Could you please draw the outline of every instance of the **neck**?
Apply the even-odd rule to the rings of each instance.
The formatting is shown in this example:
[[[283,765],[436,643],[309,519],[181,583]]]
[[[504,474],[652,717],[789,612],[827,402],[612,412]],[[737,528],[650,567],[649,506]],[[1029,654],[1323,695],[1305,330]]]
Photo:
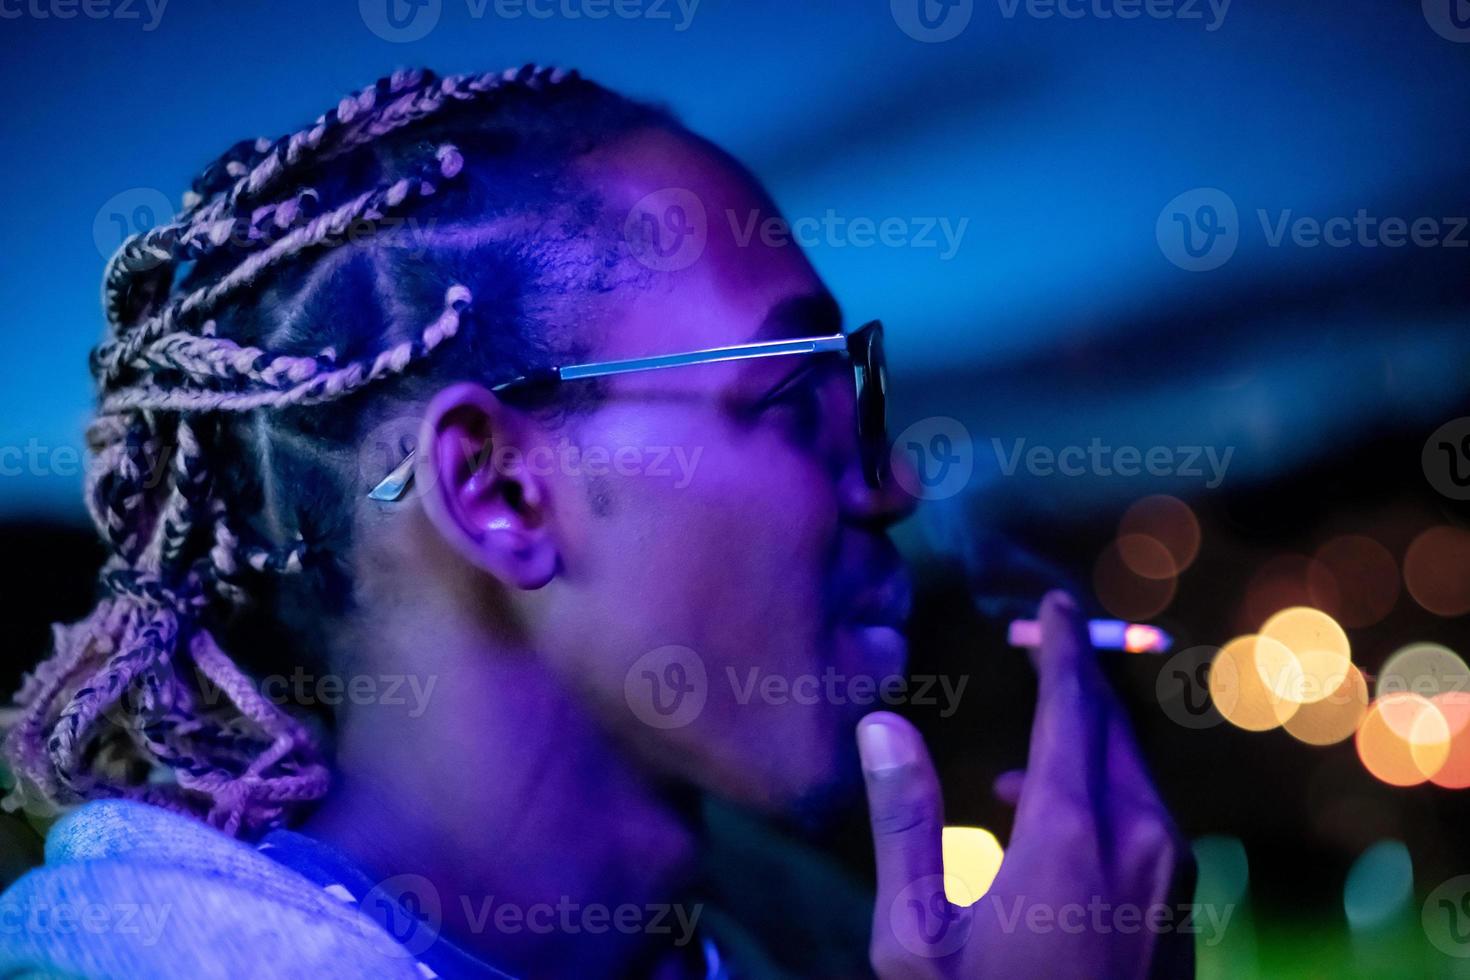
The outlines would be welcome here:
[[[442,619],[437,625],[377,632],[379,643],[397,647],[389,657],[361,657],[357,663],[411,665],[424,702],[353,704],[339,717],[334,788],[302,830],[343,850],[379,880],[406,874],[421,875],[438,893],[445,937],[502,969],[546,975],[609,976],[666,973],[699,947],[692,935],[699,907],[680,903],[680,892],[692,865],[693,822],[614,748],[532,655],[445,630]],[[387,691],[386,670],[378,673],[378,691]]]

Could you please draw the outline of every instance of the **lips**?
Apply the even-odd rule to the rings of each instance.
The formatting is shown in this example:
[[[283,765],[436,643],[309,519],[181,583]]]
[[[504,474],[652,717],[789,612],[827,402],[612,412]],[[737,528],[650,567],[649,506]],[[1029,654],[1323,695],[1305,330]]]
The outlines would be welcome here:
[[[907,575],[899,569],[876,585],[860,591],[850,613],[849,622],[861,626],[885,626],[901,631],[905,629],[911,612],[912,602],[912,587]]]

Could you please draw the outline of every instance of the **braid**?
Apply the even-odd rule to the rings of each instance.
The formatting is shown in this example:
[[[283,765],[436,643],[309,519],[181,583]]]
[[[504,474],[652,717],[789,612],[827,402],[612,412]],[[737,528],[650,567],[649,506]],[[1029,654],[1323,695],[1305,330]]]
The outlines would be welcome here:
[[[248,433],[265,448],[292,426],[315,437],[307,464],[320,471],[330,430],[338,441],[356,438],[364,389],[402,387],[452,341],[473,359],[467,369],[525,372],[539,354],[519,333],[529,304],[505,284],[526,277],[533,249],[514,241],[473,257],[390,268],[388,218],[438,206],[443,190],[472,182],[468,207],[489,215],[487,200],[520,214],[565,192],[547,179],[539,161],[521,167],[533,184],[494,191],[486,156],[541,152],[566,162],[602,135],[666,121],[668,116],[579,81],[574,73],[528,66],[505,71],[440,78],[427,71],[400,71],[341,101],[309,127],[286,136],[238,142],[196,177],[174,221],[129,238],[108,263],[102,282],[108,334],[90,357],[99,390],[99,411],[89,428],[84,500],[107,549],[96,608],[81,622],[53,628],[53,653],[27,676],[15,699],[21,710],[3,745],[17,782],[4,804],[48,813],[95,796],[126,796],[198,816],[232,834],[256,833],[328,792],[329,773],[311,728],[262,694],[219,641],[247,609],[262,607],[289,581],[327,575],[341,551],[311,525],[301,498],[294,514],[277,514],[284,491],[264,492],[272,476],[270,455],[241,451]],[[335,290],[333,304],[313,308],[290,288]],[[385,281],[399,291],[374,312],[342,307],[376,298]],[[485,334],[505,323],[520,351],[488,345]],[[325,493],[334,510],[318,522],[329,529],[342,522],[342,493]],[[468,154],[484,172],[462,177]],[[474,314],[478,336],[465,337],[465,317]],[[326,402],[357,406],[326,415]],[[353,230],[380,241],[361,247]],[[543,141],[522,151],[521,136]]]

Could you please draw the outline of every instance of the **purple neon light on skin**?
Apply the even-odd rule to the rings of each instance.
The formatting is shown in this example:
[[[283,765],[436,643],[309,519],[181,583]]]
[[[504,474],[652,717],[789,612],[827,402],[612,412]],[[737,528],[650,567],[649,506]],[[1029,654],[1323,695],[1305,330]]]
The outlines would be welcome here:
[[[1095,619],[1088,622],[1090,641],[1095,648],[1101,650],[1119,650],[1131,653],[1166,653],[1172,645],[1172,636],[1156,626],[1124,622],[1120,620]],[[1015,620],[1009,625],[1008,644],[1017,647],[1037,647],[1041,640],[1041,626],[1036,620]]]

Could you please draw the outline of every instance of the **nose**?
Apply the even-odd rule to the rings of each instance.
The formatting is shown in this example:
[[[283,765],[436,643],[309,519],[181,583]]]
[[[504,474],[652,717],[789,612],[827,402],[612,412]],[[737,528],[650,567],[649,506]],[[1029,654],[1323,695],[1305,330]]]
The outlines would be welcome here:
[[[840,501],[844,517],[856,524],[880,530],[902,521],[914,512],[917,501],[904,487],[916,485],[910,464],[898,454],[890,452],[885,446],[886,465],[881,487],[875,488],[870,485],[855,454],[851,464],[844,467],[839,483]]]

